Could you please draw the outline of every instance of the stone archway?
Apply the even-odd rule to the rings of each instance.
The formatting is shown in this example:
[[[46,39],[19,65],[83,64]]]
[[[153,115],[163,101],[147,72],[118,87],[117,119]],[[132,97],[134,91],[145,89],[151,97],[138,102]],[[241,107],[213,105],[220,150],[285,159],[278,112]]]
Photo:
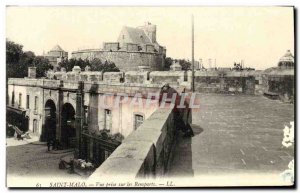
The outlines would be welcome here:
[[[61,143],[64,148],[71,148],[76,146],[76,137],[75,118],[75,110],[72,104],[68,103],[66,103],[62,106],[61,117]]]
[[[52,99],[48,99],[45,104],[44,110],[45,122],[43,128],[41,139],[43,141],[51,140],[55,140],[56,136],[56,107],[54,102]]]

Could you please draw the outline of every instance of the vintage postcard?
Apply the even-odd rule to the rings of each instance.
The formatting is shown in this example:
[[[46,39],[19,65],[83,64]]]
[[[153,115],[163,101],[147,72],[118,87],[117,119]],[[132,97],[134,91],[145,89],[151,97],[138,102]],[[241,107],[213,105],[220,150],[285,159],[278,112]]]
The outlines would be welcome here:
[[[295,83],[295,8],[291,6],[243,7],[114,7],[89,6],[6,6],[6,185],[10,188],[22,187],[41,188],[166,188],[189,187],[251,187],[255,186],[278,187],[294,187],[294,175]]]

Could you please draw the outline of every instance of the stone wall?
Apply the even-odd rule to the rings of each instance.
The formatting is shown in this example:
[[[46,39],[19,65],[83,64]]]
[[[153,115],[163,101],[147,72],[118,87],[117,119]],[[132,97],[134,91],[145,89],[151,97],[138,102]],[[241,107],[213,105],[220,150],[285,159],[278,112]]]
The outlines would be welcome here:
[[[164,109],[160,108],[155,111],[136,131],[132,132],[110,156],[89,178],[90,181],[106,180],[109,175],[110,178],[117,177],[115,178],[125,177],[129,179],[151,177],[157,177],[164,176],[168,169],[169,161],[172,155],[173,146],[175,145],[174,141],[176,132],[175,131],[173,113],[172,108]],[[186,123],[190,120],[185,113],[184,119]]]
[[[257,88],[259,88],[255,86],[263,83],[255,81],[261,76],[258,72],[254,71],[199,71],[195,71],[195,90],[199,92],[204,92],[208,93],[212,92],[217,93],[225,93],[229,92],[233,93],[256,94],[260,94],[255,92]]]
[[[119,51],[96,50],[84,50],[72,52],[72,57],[77,59],[81,58],[82,59],[87,59],[91,60],[95,58],[98,58],[102,60],[100,61],[110,61],[114,62],[119,69],[123,71],[138,70],[138,66],[149,66],[151,70],[163,70],[164,68],[164,61],[165,55],[161,53],[149,52],[144,52],[136,51],[137,47],[135,48],[131,47],[134,45],[131,45],[130,50],[135,49],[132,51],[123,51],[119,50]],[[150,46],[148,49],[151,50]]]

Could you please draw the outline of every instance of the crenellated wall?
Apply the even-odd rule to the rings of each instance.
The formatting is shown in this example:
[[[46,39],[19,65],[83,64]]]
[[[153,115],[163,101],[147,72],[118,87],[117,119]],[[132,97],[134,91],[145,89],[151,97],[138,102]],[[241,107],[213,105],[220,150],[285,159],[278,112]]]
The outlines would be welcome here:
[[[191,91],[192,85],[192,71],[138,71],[116,72],[99,72],[85,71],[80,73],[72,72],[48,72],[48,78],[53,80],[54,76],[58,79],[72,81],[76,80],[77,81],[100,82],[109,83],[122,83],[128,86],[133,85],[137,85],[143,87],[155,86],[160,87],[168,83],[171,87],[178,88],[184,88]],[[241,71],[243,72],[235,71],[195,71],[195,91],[205,93],[232,93],[255,94],[263,94],[263,91],[266,89],[263,83],[262,78],[263,75],[258,71]]]

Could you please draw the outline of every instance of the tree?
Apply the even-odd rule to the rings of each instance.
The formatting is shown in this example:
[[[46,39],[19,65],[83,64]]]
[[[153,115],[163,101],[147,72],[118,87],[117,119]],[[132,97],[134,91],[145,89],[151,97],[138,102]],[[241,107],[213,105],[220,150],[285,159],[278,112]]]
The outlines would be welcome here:
[[[37,77],[41,77],[44,76],[45,72],[50,69],[52,68],[48,60],[41,56],[35,56],[35,55],[32,51],[28,51],[24,52],[23,50],[23,46],[14,42],[6,40],[6,56],[7,74],[7,78],[11,78],[13,77],[18,78],[22,78],[27,76],[28,71],[28,67],[32,66],[36,66],[37,68]]]
[[[166,70],[170,69],[171,64],[172,66],[173,59],[170,57],[166,57],[165,60],[165,68]]]
[[[100,59],[98,58],[94,58],[90,63],[91,71],[100,71],[102,70],[101,66],[102,68],[102,63]]]
[[[74,66],[78,66],[82,69],[80,70],[85,70],[86,65],[91,67],[91,71],[95,71],[114,72],[118,72],[120,71],[113,62],[107,61],[106,60],[103,64],[102,62],[99,58],[95,58],[91,61],[87,60],[88,59],[82,60],[80,57],[79,59],[71,58],[72,59],[62,61],[59,65],[60,67],[64,67],[66,70],[67,71],[72,71],[72,70]]]
[[[7,78],[14,77],[24,77],[24,67],[19,64],[20,60],[23,55],[23,49],[22,51],[23,46],[19,44],[17,44],[11,41],[6,40],[6,60],[7,74]]]
[[[45,73],[50,69],[53,69],[53,66],[50,64],[48,59],[42,56],[38,56],[34,58],[33,62],[33,66],[37,67],[36,68],[36,76],[39,77],[45,77]]]
[[[181,59],[180,58],[179,63],[182,67],[182,70],[186,71],[191,69],[191,63],[190,62],[185,60],[186,59]]]
[[[72,70],[74,66],[79,66],[83,71],[87,65],[90,65],[89,60],[85,59],[85,60],[73,58],[72,58],[68,60],[63,60],[63,61],[59,63],[60,68],[62,68],[62,67],[66,69],[66,71],[72,71]]]
[[[191,63],[188,61],[184,59],[174,59],[170,57],[166,57],[165,60],[165,69],[168,70],[169,70],[171,65],[172,65],[173,61],[178,62],[180,62],[178,63],[182,66],[182,70],[186,71],[191,69]]]
[[[120,71],[119,68],[117,68],[115,64],[116,63],[110,62],[105,61],[105,63],[101,66],[103,66],[102,71],[105,72],[119,72]]]
[[[70,65],[70,60],[65,59],[63,60],[59,63],[59,68],[65,68],[66,71],[71,71],[73,67]]]
[[[23,49],[22,51],[23,45],[17,44],[11,41],[7,40],[6,41],[6,64],[17,64],[19,61],[22,54],[23,54]]]

